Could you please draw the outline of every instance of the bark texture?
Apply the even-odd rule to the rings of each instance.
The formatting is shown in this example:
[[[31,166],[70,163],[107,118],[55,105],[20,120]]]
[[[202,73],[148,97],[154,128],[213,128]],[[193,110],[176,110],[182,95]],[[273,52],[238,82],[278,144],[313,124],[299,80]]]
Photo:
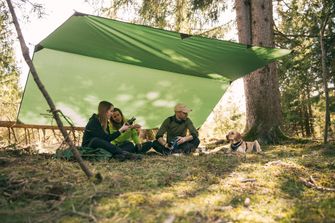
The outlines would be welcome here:
[[[282,115],[281,111],[279,85],[277,73],[276,64],[272,63],[247,75],[244,79],[244,83],[246,102],[246,125],[244,135],[246,139],[257,139],[263,143],[278,143],[284,136],[280,130],[280,126],[282,119]],[[274,46],[273,22],[272,9],[272,1],[264,0],[250,1],[252,0],[235,0],[236,7],[239,42],[246,44],[250,44],[255,46],[272,47]]]

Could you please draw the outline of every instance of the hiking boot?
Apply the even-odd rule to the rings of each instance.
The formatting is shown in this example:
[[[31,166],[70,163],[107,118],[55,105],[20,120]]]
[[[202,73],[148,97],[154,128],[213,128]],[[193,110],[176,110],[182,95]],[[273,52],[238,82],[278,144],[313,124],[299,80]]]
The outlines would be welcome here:
[[[164,149],[162,152],[162,155],[167,156],[172,154],[172,150],[165,148]]]
[[[123,154],[116,154],[112,157],[121,162],[126,160],[127,159],[125,155]]]
[[[131,160],[140,160],[144,157],[143,156],[139,154],[135,154],[124,151],[122,151],[122,154],[126,159]]]

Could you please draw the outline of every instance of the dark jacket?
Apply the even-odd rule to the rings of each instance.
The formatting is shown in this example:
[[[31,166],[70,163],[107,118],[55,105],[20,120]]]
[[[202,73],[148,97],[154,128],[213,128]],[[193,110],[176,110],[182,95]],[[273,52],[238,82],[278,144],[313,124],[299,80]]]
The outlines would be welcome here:
[[[107,124],[107,126],[106,133],[103,129],[97,115],[95,114],[93,114],[89,120],[85,128],[83,137],[82,146],[88,146],[90,142],[93,138],[97,138],[110,142],[115,139],[120,135],[120,131],[116,131],[111,134],[109,134],[109,128]]]

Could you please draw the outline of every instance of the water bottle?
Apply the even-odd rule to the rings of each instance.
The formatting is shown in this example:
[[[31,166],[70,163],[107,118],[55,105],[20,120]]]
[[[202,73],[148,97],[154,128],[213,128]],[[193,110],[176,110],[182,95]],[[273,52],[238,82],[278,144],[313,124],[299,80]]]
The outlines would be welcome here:
[[[172,141],[171,143],[172,147],[171,146],[172,150],[174,150],[178,148],[178,137],[175,137]]]

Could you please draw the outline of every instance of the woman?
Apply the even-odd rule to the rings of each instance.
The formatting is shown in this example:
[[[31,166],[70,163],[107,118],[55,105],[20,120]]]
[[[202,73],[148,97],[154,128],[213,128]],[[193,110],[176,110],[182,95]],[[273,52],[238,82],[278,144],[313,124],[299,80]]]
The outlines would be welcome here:
[[[109,131],[108,121],[111,117],[114,107],[112,103],[105,101],[100,101],[98,108],[98,114],[93,114],[86,126],[84,132],[82,146],[86,147],[97,148],[101,148],[106,150],[112,154],[117,158],[121,160],[128,159],[138,159],[142,158],[139,155],[133,154],[123,151],[118,147],[109,142],[119,137],[121,133],[126,131],[130,127],[125,124],[120,127],[118,131],[113,132],[113,134],[110,134]]]
[[[111,142],[111,143],[116,145],[122,149],[122,150],[134,153],[146,153],[152,146],[152,142],[146,142],[142,144],[140,142],[138,134],[138,130],[141,126],[137,124],[133,124],[135,125],[132,125],[126,130],[118,137],[112,141]],[[118,131],[125,125],[126,121],[126,120],[122,112],[119,108],[114,108],[114,110],[110,119],[110,133],[113,134]]]

